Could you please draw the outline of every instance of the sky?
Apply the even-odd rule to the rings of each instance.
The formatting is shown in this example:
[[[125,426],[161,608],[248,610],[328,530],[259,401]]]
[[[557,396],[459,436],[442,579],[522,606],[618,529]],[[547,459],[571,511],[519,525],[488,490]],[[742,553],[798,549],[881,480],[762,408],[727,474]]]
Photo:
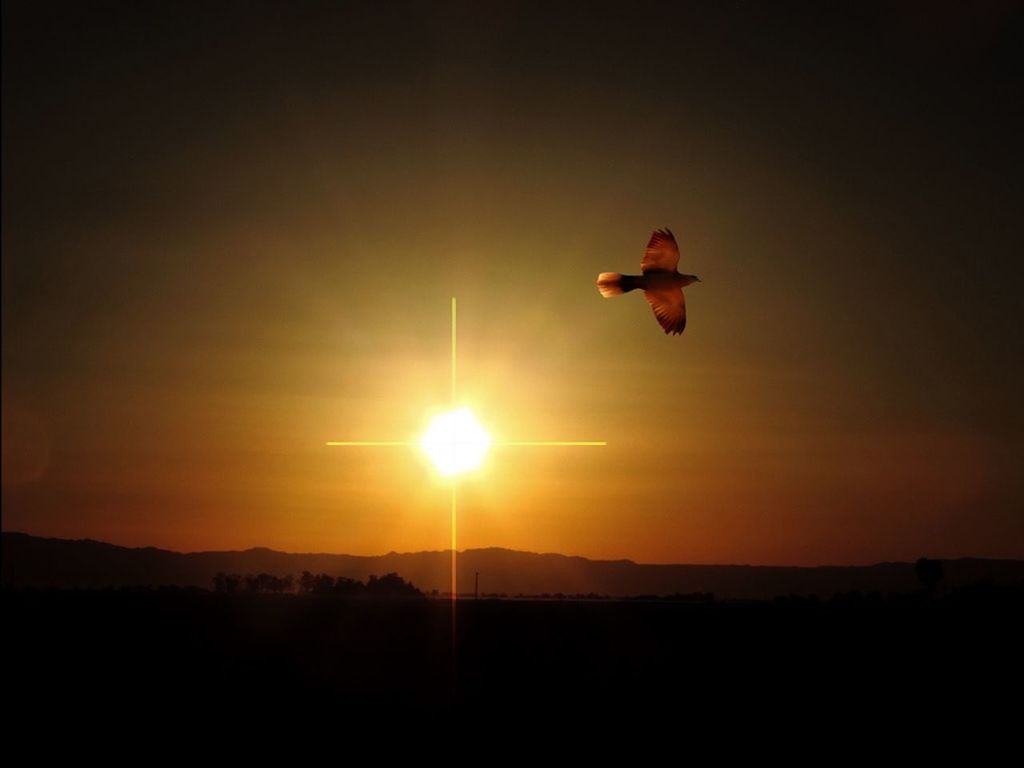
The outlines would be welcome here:
[[[3,530],[191,551],[253,547],[366,554],[448,547],[448,485],[414,448],[329,449],[326,440],[413,440],[449,399],[449,300],[459,299],[459,398],[499,440],[607,440],[606,448],[495,448],[481,471],[459,480],[459,548],[494,546],[643,562],[853,564],[932,557],[1024,557],[1024,336],[1021,325],[1024,17],[1021,4],[420,2],[3,3],[2,228]],[[598,271],[636,272],[650,231],[669,225],[677,235],[681,269],[704,281],[687,289],[688,325],[682,337],[665,337],[640,294],[602,300],[594,285]]]

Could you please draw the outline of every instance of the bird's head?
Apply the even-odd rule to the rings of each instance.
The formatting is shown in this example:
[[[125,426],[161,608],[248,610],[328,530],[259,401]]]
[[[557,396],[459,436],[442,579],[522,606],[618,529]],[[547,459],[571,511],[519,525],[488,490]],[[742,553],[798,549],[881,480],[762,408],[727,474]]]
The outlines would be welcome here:
[[[682,275],[686,280],[686,286],[694,283],[701,282],[700,278],[695,275]]]

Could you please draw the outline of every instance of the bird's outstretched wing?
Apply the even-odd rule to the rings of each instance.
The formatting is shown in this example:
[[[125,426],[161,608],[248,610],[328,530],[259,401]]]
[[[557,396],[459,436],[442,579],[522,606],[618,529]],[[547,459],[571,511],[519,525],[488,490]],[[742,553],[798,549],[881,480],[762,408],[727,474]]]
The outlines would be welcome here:
[[[666,228],[657,230],[653,233],[646,248],[641,264],[641,270],[645,273],[652,270],[661,270],[676,271],[680,256],[677,243],[671,231]]]
[[[685,298],[682,290],[678,288],[667,288],[655,290],[645,290],[645,296],[653,311],[659,323],[664,330],[666,334],[680,334],[684,331],[686,324],[686,315]]]

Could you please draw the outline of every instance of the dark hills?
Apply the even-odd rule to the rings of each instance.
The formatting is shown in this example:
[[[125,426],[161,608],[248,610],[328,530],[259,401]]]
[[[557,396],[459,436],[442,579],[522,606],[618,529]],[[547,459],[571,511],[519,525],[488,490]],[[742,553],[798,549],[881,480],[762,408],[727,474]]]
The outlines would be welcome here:
[[[612,596],[663,595],[709,592],[721,599],[764,599],[787,594],[829,596],[838,592],[910,592],[920,588],[912,563],[897,562],[863,566],[796,567],[733,565],[650,565],[624,560],[610,561],[491,548],[460,551],[458,558],[460,593],[472,592],[474,573],[480,572],[480,591],[488,595],[595,594]],[[176,585],[210,588],[217,572],[286,575],[310,571],[366,581],[369,576],[396,572],[425,592],[448,590],[450,552],[432,551],[366,556],[284,553],[262,547],[237,551],[183,553],[153,548],[128,548],[92,540],[73,540],[37,537],[21,533],[2,533],[2,580],[6,586],[103,587]],[[1018,585],[1024,582],[1024,561],[965,558],[945,561],[943,586],[961,586],[985,581]]]

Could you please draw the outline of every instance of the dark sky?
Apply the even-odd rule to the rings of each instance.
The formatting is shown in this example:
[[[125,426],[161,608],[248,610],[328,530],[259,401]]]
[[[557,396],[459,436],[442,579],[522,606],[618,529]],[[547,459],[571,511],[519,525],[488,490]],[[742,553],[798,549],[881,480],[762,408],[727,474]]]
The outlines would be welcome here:
[[[807,563],[961,556],[1024,556],[1024,376],[1020,286],[1024,240],[1021,83],[1024,7],[1018,3],[259,3],[32,3],[3,3],[3,529],[191,549],[255,546],[368,553],[445,547],[444,491],[414,456],[324,451],[325,439],[405,439],[446,396],[448,298],[459,297],[463,389],[482,422],[509,439],[608,439],[601,452],[499,455],[467,488],[460,543],[653,561]],[[603,301],[592,284],[599,270],[636,271],[650,230],[668,225],[677,233],[684,270],[705,281],[687,290],[690,323],[682,338],[664,338],[640,296]]]

